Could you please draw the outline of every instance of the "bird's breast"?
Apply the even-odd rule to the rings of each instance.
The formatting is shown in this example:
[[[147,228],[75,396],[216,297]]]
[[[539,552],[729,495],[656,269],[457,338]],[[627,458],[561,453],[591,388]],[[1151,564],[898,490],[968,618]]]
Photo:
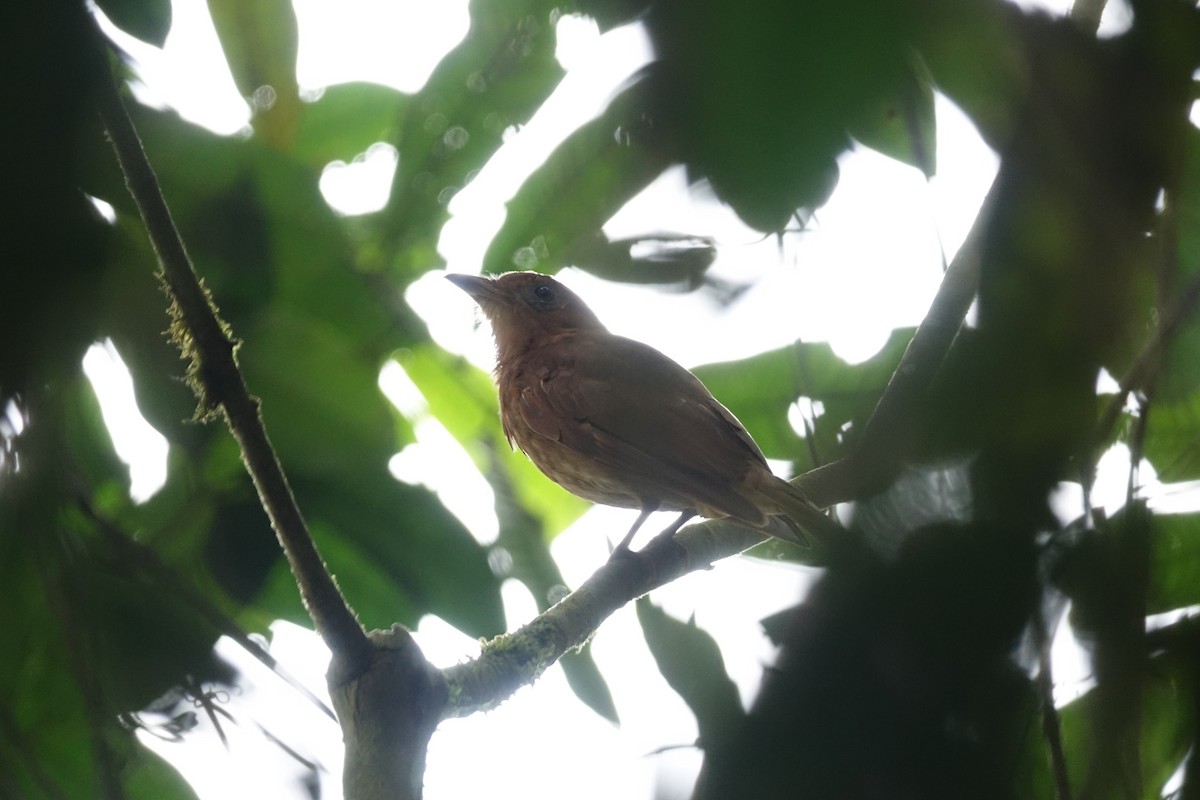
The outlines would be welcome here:
[[[663,510],[683,511],[683,503],[668,497],[651,497],[644,487],[633,486],[629,476],[598,461],[595,455],[595,432],[589,421],[549,402],[548,397],[553,393],[552,382],[570,380],[570,365],[523,364],[519,362],[498,373],[500,412],[504,430],[510,444],[518,448],[549,478],[575,495],[596,503],[627,508],[642,508],[650,498],[657,501]]]

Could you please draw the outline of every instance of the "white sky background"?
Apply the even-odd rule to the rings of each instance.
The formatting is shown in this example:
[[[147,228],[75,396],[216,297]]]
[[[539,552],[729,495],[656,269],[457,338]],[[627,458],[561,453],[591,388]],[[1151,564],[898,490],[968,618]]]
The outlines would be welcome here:
[[[648,342],[686,365],[743,357],[796,340],[829,341],[843,357],[856,362],[873,356],[894,327],[918,324],[937,288],[943,265],[957,250],[995,173],[997,161],[954,105],[938,97],[938,175],[928,184],[917,171],[862,148],[842,156],[838,189],[804,234],[775,240],[744,227],[730,210],[685,185],[682,169],[670,170],[611,220],[605,230],[614,237],[661,231],[711,235],[720,245],[714,276],[759,283],[736,304],[722,311],[698,293],[664,295],[650,288],[611,284],[571,269],[561,275],[614,331]],[[435,736],[429,755],[426,796],[431,800],[512,793],[531,798],[612,798],[685,797],[700,756],[692,749],[647,756],[661,746],[694,742],[697,730],[689,712],[658,675],[629,606],[604,624],[594,640],[594,654],[614,693],[624,726],[615,729],[575,700],[558,668],[491,713],[444,724]],[[453,200],[440,248],[451,272],[477,272],[481,255],[503,219],[503,204],[558,140],[599,111],[628,75],[651,56],[638,28],[617,29],[601,37],[591,21],[567,17],[559,22],[559,58],[569,73],[550,101]],[[410,92],[418,90],[440,58],[467,31],[466,3],[381,0],[294,0],[300,23],[299,79],[304,93],[349,80],[373,80]],[[748,701],[771,654],[757,620],[798,600],[815,572],[734,558],[655,592],[651,598],[679,618],[695,617],[720,643],[730,672]],[[114,35],[139,61],[139,96],[226,135],[242,131],[249,121],[245,104],[237,94],[202,0],[174,0],[175,25],[163,51]],[[179,766],[202,798],[283,797],[286,763],[263,762],[275,748],[244,723],[229,752],[212,743],[152,746]],[[393,470],[404,478],[422,477],[482,540],[495,537],[495,521],[486,481],[462,481],[463,453],[434,420],[418,419],[418,441],[393,460]],[[340,796],[340,746],[334,724],[316,715],[297,721],[297,696],[256,672],[263,694],[231,699],[230,713],[252,717],[328,768],[322,788],[324,797]],[[434,272],[412,285],[407,297],[440,345],[490,369],[493,345],[469,299]],[[359,213],[382,206],[395,162],[395,149],[382,145],[348,165],[330,165],[320,183],[329,202],[344,213]],[[579,585],[607,556],[607,543],[627,529],[633,512],[597,507],[554,542],[553,551],[570,585]],[[134,403],[121,390],[119,358],[111,347],[96,346],[85,362],[118,445],[136,434],[121,433]],[[287,667],[323,695],[324,649],[311,633],[277,624],[273,646]],[[430,617],[419,626],[418,641],[434,663],[447,666],[477,652],[478,644]],[[141,431],[145,443],[120,452],[133,466],[135,499],[152,493],[165,475],[165,443]],[[421,416],[421,401],[394,365],[380,384],[405,412]],[[510,581],[503,592],[511,629],[534,616],[534,605],[523,587]],[[1127,455],[1115,455],[1111,493],[1096,500],[1113,508],[1123,500]],[[1120,29],[1124,7],[1111,1],[1105,28]],[[1068,487],[1061,498],[1068,514],[1080,504]],[[1084,678],[1077,671],[1056,675],[1067,685]],[[233,646],[221,651],[244,663]]]

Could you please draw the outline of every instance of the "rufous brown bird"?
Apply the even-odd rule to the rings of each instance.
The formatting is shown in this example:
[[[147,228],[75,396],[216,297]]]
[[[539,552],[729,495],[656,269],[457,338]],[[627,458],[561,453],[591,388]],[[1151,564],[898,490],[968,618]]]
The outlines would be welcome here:
[[[732,413],[719,403],[693,374],[649,345],[610,333],[578,296],[549,276],[531,272],[511,272],[495,278],[458,274],[445,276],[475,300],[491,324],[497,348],[496,376],[502,425],[510,445],[518,446],[546,476],[572,493],[596,503],[641,510],[639,516],[616,550],[624,551],[649,514],[657,510],[680,511],[680,517],[662,533],[670,536],[692,516],[730,519],[785,540],[805,544],[804,531],[817,536],[835,526],[800,490],[772,473],[759,447]],[[783,515],[791,527],[771,518]]]

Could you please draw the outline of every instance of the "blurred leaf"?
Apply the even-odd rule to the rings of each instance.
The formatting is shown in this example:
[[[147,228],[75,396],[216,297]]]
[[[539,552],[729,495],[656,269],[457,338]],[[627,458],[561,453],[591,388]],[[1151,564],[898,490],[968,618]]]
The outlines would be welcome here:
[[[1022,39],[1023,26],[1031,22],[1018,8],[1010,4],[985,0],[957,0],[936,4],[936,13],[929,14],[913,30],[917,46],[939,90],[947,95],[968,114],[986,142],[995,149],[1002,149],[1018,124],[1023,93],[1029,88],[1028,66],[1021,60],[1025,50]],[[1039,18],[1031,24],[1039,25],[1048,20]]]
[[[134,750],[133,756],[123,769],[123,786],[130,800],[197,800],[197,795],[176,769],[158,755],[139,743]]]
[[[303,103],[298,132],[290,150],[296,158],[319,169],[334,160],[349,161],[376,142],[395,140],[395,132],[410,101],[409,96],[389,87],[367,82],[354,82],[325,87],[317,100]]]
[[[933,87],[926,69],[914,59],[906,70],[898,71],[892,78],[893,85],[882,90],[882,99],[873,104],[865,103],[861,119],[850,123],[849,132],[859,142],[901,162],[920,169],[926,178],[932,178],[936,171],[936,128]]]
[[[340,330],[302,316],[285,307],[267,308],[259,324],[245,333],[246,343],[239,353],[249,388],[262,398],[264,418],[281,461],[292,470],[314,475],[351,475],[362,469],[382,469],[401,443],[395,442],[394,425],[378,383],[379,364],[359,357],[352,342]]]
[[[1174,334],[1166,349],[1162,373],[1156,386],[1155,397],[1156,403],[1174,403],[1179,405],[1188,403],[1196,398],[1200,385],[1200,323],[1200,315],[1194,310]],[[1166,308],[1170,308],[1170,300]]]
[[[428,403],[431,411],[453,436],[469,448],[472,443],[500,432],[498,391],[489,376],[464,358],[453,355],[430,343],[420,345],[395,352],[392,356],[418,388]],[[476,463],[482,470],[487,462],[478,453],[473,453]]]
[[[1175,515],[1159,514],[1154,517],[1154,531],[1151,545],[1150,582],[1146,600],[1146,613],[1152,614],[1170,611],[1200,604],[1200,514]]]
[[[427,336],[420,325],[412,323],[396,287],[382,283],[379,276],[363,274],[356,269],[355,250],[346,227],[318,192],[316,173],[291,159],[271,152],[259,152],[260,157],[253,162],[255,183],[259,186],[269,229],[272,267],[276,277],[277,299],[312,319],[323,321],[338,329],[360,361],[370,361],[377,370],[393,347],[407,343],[409,336]]]
[[[160,48],[164,46],[172,21],[172,10],[170,0],[97,0],[97,5],[113,24],[132,36]]]
[[[1160,215],[1162,241],[1154,255],[1160,258],[1169,258],[1174,262],[1163,265],[1156,277],[1159,281],[1155,322],[1173,315],[1183,299],[1184,292],[1200,277],[1200,131],[1190,125],[1186,134],[1178,177],[1177,197],[1168,196],[1167,205]],[[1200,312],[1193,301],[1191,310],[1167,343],[1155,386],[1154,401],[1176,404],[1194,399],[1200,386]],[[1147,329],[1153,331],[1153,325],[1147,325]]]
[[[1103,706],[1107,701],[1103,693],[1093,690],[1060,710],[1066,764],[1069,768],[1071,785],[1082,796],[1101,798],[1142,798],[1152,800],[1162,797],[1162,788],[1187,755],[1195,736],[1195,721],[1192,716],[1196,688],[1196,673],[1187,661],[1167,654],[1151,659],[1136,678],[1137,684],[1134,688],[1141,701],[1141,714],[1131,722],[1130,740],[1137,753],[1127,758],[1103,749],[1105,741],[1113,735],[1113,729],[1097,722],[1104,717]]]
[[[490,472],[493,456],[501,464],[519,504],[540,519],[547,535],[557,534],[578,518],[590,505],[550,481],[521,453],[513,449],[504,437],[500,423],[497,390],[486,374],[463,359],[451,355],[431,344],[399,351],[395,357],[428,401],[430,410],[467,450],[485,476]],[[491,442],[484,453],[479,450],[479,441]]]
[[[647,596],[636,600],[637,616],[647,643],[662,675],[674,691],[679,694],[697,719],[701,747],[710,752],[724,749],[745,718],[737,688],[727,673],[719,648],[711,635],[696,626],[694,619],[686,623],[679,622],[651,603]]]
[[[853,505],[853,527],[870,545],[874,551],[883,554],[893,554],[920,529],[930,525],[949,522],[967,523],[971,518],[973,496],[969,470],[970,460],[964,459],[959,461],[941,460],[934,465],[918,464],[904,467],[892,483],[884,490]]]
[[[611,102],[603,114],[572,132],[524,182],[507,206],[506,220],[491,242],[483,260],[483,272],[499,273],[516,268],[552,272],[573,262],[575,252],[589,249],[599,233],[601,226],[627,202],[661,173],[668,161],[631,130],[638,125],[637,106],[644,96],[644,88],[636,83]]]
[[[784,645],[725,758],[706,760],[696,795],[701,798],[743,797],[761,799],[791,797],[801,785],[805,796],[868,798],[884,785],[891,796],[1012,798],[1017,760],[1031,730],[1029,715],[1036,707],[1028,678],[1010,655],[1036,593],[1027,555],[985,528],[945,524],[925,529],[893,558],[878,557],[863,547],[846,547],[799,607],[772,623]]]
[[[1146,426],[1143,454],[1152,464],[1159,479],[1165,483],[1200,479],[1200,394],[1195,394],[1190,397],[1171,404],[1156,402],[1151,406]]]
[[[825,411],[817,419],[815,448],[822,461],[831,461],[841,452],[847,438],[861,431],[912,336],[912,329],[897,329],[880,352],[867,361],[851,366],[835,356],[827,343],[799,343],[740,361],[701,366],[693,370],[717,398],[735,414],[751,433],[769,458],[789,458],[797,461],[800,470],[815,467],[805,442],[792,430],[787,417],[789,406],[802,396],[822,402]]]
[[[448,216],[446,205],[500,147],[505,130],[526,123],[564,74],[554,55],[555,37],[550,21],[559,8],[556,0],[517,0],[501,3],[474,2],[470,7],[471,24],[465,39],[443,58],[419,93],[412,96],[397,141],[399,160],[387,206],[381,214],[375,232],[378,242],[367,255],[366,262],[379,270],[389,269],[404,282],[443,262],[436,249],[438,235]]]
[[[395,308],[379,303],[378,287],[355,270],[355,251],[344,223],[325,202],[318,187],[319,168],[268,147],[258,140],[221,137],[170,114],[135,108],[135,121],[198,271],[205,277],[222,312],[241,336],[245,323],[273,299],[282,299],[311,316],[335,324],[361,347],[383,355],[397,343],[384,339]],[[137,218],[120,176],[97,170],[89,179],[88,190]]]
[[[1200,130],[1190,126],[1186,131],[1178,178],[1177,196],[1170,211],[1176,215],[1177,253],[1176,257],[1181,281],[1186,280],[1200,272]]]
[[[0,342],[0,397],[5,399],[48,380],[72,373],[88,344],[97,337],[95,289],[102,276],[108,229],[79,189],[77,172],[86,148],[105,145],[91,105],[92,44],[90,22],[75,3],[34,3],[13,4],[16,20],[7,17],[4,25],[11,33],[4,50],[13,76],[5,105],[12,110],[14,124],[7,126],[3,143],[5,151],[15,155],[7,166],[5,182],[12,199],[5,211],[5,235],[0,242],[0,259],[6,266],[0,282]]]
[[[1139,748],[1141,723],[1146,713],[1143,683],[1147,668],[1144,615],[1148,576],[1147,561],[1152,549],[1149,513],[1141,505],[1125,508],[1094,531],[1088,531],[1072,546],[1057,581],[1072,602],[1070,619],[1078,638],[1089,647],[1097,686],[1089,694],[1087,725],[1093,733],[1070,756],[1069,764],[1079,773],[1072,780],[1088,796],[1120,798],[1143,796],[1143,765]]]
[[[571,250],[571,265],[608,280],[639,284],[658,284],[692,290],[706,283],[706,272],[716,260],[716,244],[711,238],[668,233],[614,240],[610,240],[602,231],[597,231],[589,241],[577,241]]]
[[[106,771],[125,785],[131,797],[145,797],[154,786],[158,797],[191,797],[180,780],[143,763],[131,732],[118,721],[118,713],[134,711],[189,673],[201,677],[223,674],[210,658],[215,634],[176,589],[144,574],[78,507],[88,501],[86,485],[72,462],[73,449],[99,448],[107,433],[84,417],[66,425],[91,390],[79,377],[66,404],[53,393],[42,393],[32,413],[39,422],[21,438],[23,470],[4,481],[5,502],[0,504],[0,581],[7,589],[0,598],[0,626],[22,646],[0,650],[0,727],[0,771],[6,776],[5,788],[27,796],[95,797]],[[89,476],[105,481],[102,471]]]
[[[424,613],[434,613],[471,637],[492,636],[504,631],[504,616],[499,591],[499,580],[488,565],[487,552],[429,490],[396,481],[385,469],[362,465],[334,482],[319,475],[293,475],[293,488],[308,520],[319,533],[318,542],[333,571],[348,589],[350,603],[367,626],[385,628],[397,620],[414,627]]]
[[[748,225],[765,232],[782,231],[799,210],[812,210],[825,202],[837,181],[836,157],[849,145],[848,129],[863,126],[896,84],[895,76],[909,71],[909,29],[914,19],[898,4],[886,2],[796,4],[780,0],[749,5],[675,1],[655,3],[642,19],[659,59],[648,71],[649,100],[643,106],[675,160],[687,163],[692,179],[707,178],[720,198],[731,205]]]
[[[256,497],[247,492],[243,499],[223,502],[203,531],[203,561],[216,583],[228,598],[241,606],[254,602],[273,568],[283,560],[281,549],[262,506]]]
[[[488,565],[486,551],[473,540],[463,526],[427,490],[401,483],[386,473],[360,471],[352,485],[293,477],[293,486],[320,551],[347,594],[347,600],[367,628],[384,628],[397,621],[414,628],[424,614],[434,613],[469,636],[491,636],[504,630],[504,617],[499,592],[499,581]],[[261,609],[301,625],[311,625],[286,564],[277,561],[257,602]]]
[[[71,585],[68,601],[77,610],[86,609],[86,615],[75,623],[100,633],[86,653],[90,668],[100,677],[114,709],[130,711],[141,709],[189,674],[199,677],[213,672],[212,650],[218,635],[182,596],[140,576],[134,580],[96,569],[94,564],[82,563],[79,569],[63,576]],[[78,630],[66,630],[64,636],[78,635]]]
[[[204,276],[225,316],[237,329],[272,287],[276,272],[272,259],[269,220],[253,174],[253,165],[268,149],[259,142],[223,138],[170,114],[133,106],[130,112],[151,160],[176,223],[199,273]],[[84,178],[84,190],[114,205],[120,226],[106,306],[102,307],[104,326],[127,336],[127,347],[163,346],[161,340],[165,317],[153,270],[157,266],[148,247],[139,214],[118,171],[113,170],[111,153],[96,153],[101,165]],[[129,302],[130,297],[142,302],[135,305]]]
[[[295,136],[301,112],[301,105],[295,71],[298,42],[298,28],[294,9],[290,0],[264,0],[248,3],[237,0],[208,0],[208,7],[238,91],[250,102],[253,113],[251,123],[256,133],[277,148],[288,149]]]
[[[119,459],[114,449],[111,437],[103,419],[98,401],[90,383],[81,373],[70,386],[65,386],[62,410],[62,422],[66,439],[71,442],[71,465],[88,486],[97,491],[109,494],[111,489],[119,489],[118,493],[126,498],[129,485],[129,470],[127,465]]]
[[[581,701],[603,718],[616,725],[621,724],[610,689],[592,655],[590,641],[583,649],[567,653],[559,662],[562,667],[569,686]]]

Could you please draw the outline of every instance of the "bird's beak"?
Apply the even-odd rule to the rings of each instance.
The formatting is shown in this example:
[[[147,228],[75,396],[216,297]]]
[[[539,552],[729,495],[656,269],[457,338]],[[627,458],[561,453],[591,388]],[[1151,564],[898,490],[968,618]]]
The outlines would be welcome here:
[[[489,277],[455,273],[445,275],[446,279],[467,293],[485,310],[496,305],[500,302],[502,294],[498,289],[495,280]]]

